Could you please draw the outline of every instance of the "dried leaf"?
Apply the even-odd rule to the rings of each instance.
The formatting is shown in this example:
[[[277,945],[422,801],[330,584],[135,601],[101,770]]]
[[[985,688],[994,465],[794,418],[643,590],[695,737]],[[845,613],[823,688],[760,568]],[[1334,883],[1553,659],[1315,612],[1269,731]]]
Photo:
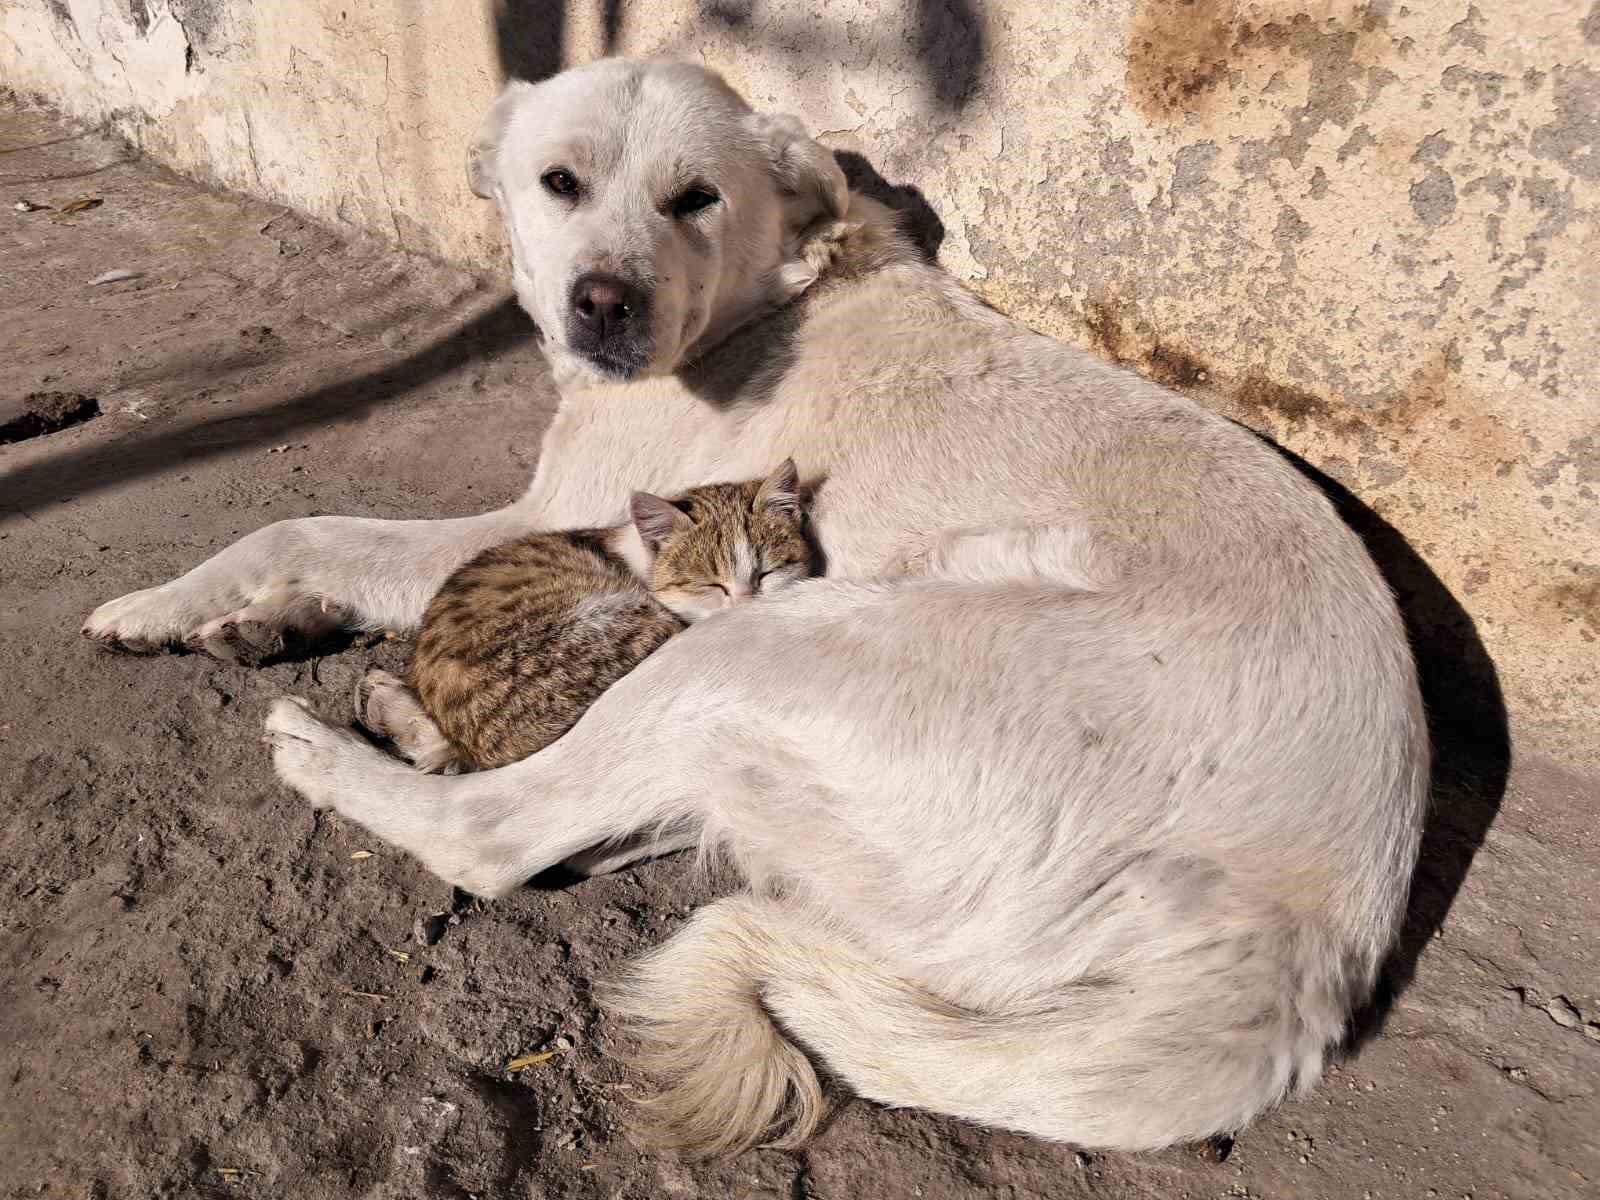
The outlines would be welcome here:
[[[386,948],[385,952],[401,962],[409,962],[411,957],[409,953],[402,951]]]
[[[506,1065],[506,1071],[518,1071],[526,1068],[543,1064],[562,1052],[558,1050],[548,1050],[540,1052],[519,1056],[510,1060]]]
[[[70,214],[89,210],[100,206],[104,202],[100,197],[81,196],[62,205],[59,211],[65,214]]]
[[[359,861],[374,857],[373,852],[365,850],[361,850],[352,853],[349,858],[354,861]]]
[[[119,269],[106,272],[90,281],[89,286],[95,286],[128,280],[141,278],[143,273],[124,269]]]

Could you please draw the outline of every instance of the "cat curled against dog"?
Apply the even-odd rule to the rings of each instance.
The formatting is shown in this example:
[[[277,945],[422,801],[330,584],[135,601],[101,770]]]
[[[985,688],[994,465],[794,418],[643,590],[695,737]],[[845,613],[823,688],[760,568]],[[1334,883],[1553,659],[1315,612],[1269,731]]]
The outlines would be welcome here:
[[[447,773],[501,767],[543,749],[571,728],[602,693],[685,626],[730,605],[789,586],[812,572],[795,463],[789,458],[765,479],[697,487],[671,499],[636,491],[630,499],[631,526],[530,534],[490,548],[454,572],[426,609],[404,682],[382,670],[369,671],[356,689],[357,718],[369,731],[390,738],[402,755],[423,771]]]

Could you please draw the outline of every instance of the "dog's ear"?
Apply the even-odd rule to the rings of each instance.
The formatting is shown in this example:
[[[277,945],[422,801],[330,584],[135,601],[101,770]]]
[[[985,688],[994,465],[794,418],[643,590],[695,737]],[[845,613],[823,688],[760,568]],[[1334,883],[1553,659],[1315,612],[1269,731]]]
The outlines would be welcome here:
[[[518,103],[534,86],[524,80],[511,80],[505,87],[486,113],[469,147],[467,155],[467,170],[469,186],[476,196],[486,199],[495,199],[499,185],[498,170],[498,154],[508,125]]]
[[[838,220],[845,215],[848,205],[848,188],[843,172],[829,150],[811,138],[798,118],[788,114],[754,113],[747,118],[756,134],[766,145],[774,174],[785,200],[786,225],[789,232],[798,232],[820,219]]]

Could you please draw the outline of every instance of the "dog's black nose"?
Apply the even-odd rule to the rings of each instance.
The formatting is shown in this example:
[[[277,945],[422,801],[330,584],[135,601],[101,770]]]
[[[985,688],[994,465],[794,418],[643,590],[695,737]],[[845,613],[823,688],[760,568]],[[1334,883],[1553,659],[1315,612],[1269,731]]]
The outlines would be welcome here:
[[[615,276],[602,273],[590,273],[579,278],[572,287],[571,300],[574,316],[581,327],[601,339],[637,325],[642,320],[645,306],[645,295],[640,289]]]

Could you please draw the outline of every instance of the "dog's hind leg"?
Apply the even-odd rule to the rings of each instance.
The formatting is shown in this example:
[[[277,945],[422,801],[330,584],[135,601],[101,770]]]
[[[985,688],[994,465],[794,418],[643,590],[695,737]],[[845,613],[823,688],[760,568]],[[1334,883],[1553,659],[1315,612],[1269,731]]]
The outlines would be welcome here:
[[[493,895],[588,848],[658,829],[702,829],[702,840],[730,852],[762,894],[747,907],[715,906],[625,1007],[680,1046],[675,1109],[709,1114],[686,1121],[687,1144],[743,1145],[784,1117],[772,1097],[806,1093],[802,1047],[862,1094],[1085,1145],[1140,1149],[1235,1129],[1297,1082],[1313,1080],[1352,1003],[1366,994],[1403,902],[1410,832],[1426,783],[1426,743],[1401,741],[1386,755],[1371,746],[1412,719],[1407,692],[1332,686],[1369,669],[1334,657],[1319,641],[1297,673],[1255,673],[1254,641],[1194,638],[1159,603],[1056,586],[988,586],[942,580],[857,584],[819,579],[689,627],[607,691],[567,735],[519,764],[456,778],[420,775],[282,700],[267,723],[279,775],[319,805],[331,805],[470,891]],[[1262,758],[1250,755],[1282,711],[1315,710]]]
[[[351,729],[323,721],[302,699],[286,698],[274,703],[265,726],[278,775],[318,807],[333,807],[386,840],[410,852],[442,878],[478,895],[499,896],[540,872],[577,855],[594,870],[611,869],[656,847],[673,850],[689,844],[698,827],[694,777],[669,769],[655,777],[663,758],[648,747],[635,756],[617,737],[627,723],[617,713],[593,722],[594,711],[555,743],[526,760],[493,770],[452,776],[422,773],[383,753]]]

